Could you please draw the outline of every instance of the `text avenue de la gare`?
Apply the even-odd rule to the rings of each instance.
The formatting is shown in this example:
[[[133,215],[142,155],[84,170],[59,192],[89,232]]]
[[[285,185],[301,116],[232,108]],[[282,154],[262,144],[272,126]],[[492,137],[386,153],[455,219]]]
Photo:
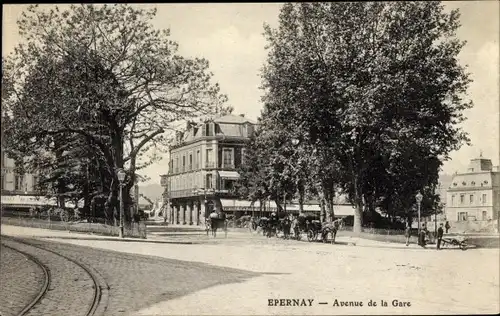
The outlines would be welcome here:
[[[278,299],[268,299],[268,306],[279,307],[289,306],[308,307],[319,304],[320,305],[330,305],[334,307],[362,307],[366,306],[373,307],[411,307],[411,302],[395,299],[387,301],[383,300],[378,301],[370,300],[366,302],[360,301],[348,301],[340,300],[336,299],[330,302],[317,301],[316,303],[314,299],[284,298]]]

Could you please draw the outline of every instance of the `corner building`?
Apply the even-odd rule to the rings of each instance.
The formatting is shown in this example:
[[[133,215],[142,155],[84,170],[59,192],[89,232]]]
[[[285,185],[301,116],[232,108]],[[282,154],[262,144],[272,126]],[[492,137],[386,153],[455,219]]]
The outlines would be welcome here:
[[[177,133],[175,144],[171,147],[168,173],[161,176],[162,184],[165,188],[164,201],[166,205],[166,221],[172,224],[197,225],[204,224],[205,218],[215,209],[218,213],[224,209],[221,201],[237,200],[237,196],[233,190],[235,182],[240,177],[236,170],[243,162],[246,144],[247,144],[257,125],[242,115],[227,115],[218,117],[199,125],[190,125],[184,133]]]
[[[500,213],[500,173],[497,168],[493,167],[491,160],[480,157],[470,161],[467,172],[457,173],[454,176],[451,184],[447,191],[446,216],[449,221],[460,222],[475,221],[473,222],[483,221],[498,220]]]

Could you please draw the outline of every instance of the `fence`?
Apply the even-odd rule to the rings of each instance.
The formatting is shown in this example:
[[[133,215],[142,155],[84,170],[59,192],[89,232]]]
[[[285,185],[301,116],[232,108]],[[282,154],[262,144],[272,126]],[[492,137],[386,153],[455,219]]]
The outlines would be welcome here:
[[[47,220],[31,217],[8,217],[2,216],[1,222],[4,224],[18,226],[67,231],[91,233],[108,236],[119,236],[120,227],[108,225],[97,223],[75,222],[67,222]],[[140,222],[138,223],[126,224],[124,227],[124,237],[142,238],[147,239],[146,226],[144,222]]]
[[[363,227],[359,237],[362,238],[384,242],[405,243],[406,241],[403,230],[387,229],[381,229],[367,228]],[[466,235],[468,239],[468,243],[477,247],[484,248],[500,248],[500,237],[498,233],[488,234],[469,232]],[[352,226],[344,226],[344,228],[340,231],[338,235],[342,236],[354,236],[352,230]],[[412,228],[411,237],[412,235],[411,242],[416,244],[417,238],[417,230]],[[429,239],[431,244],[435,244],[435,234],[433,230],[429,232]]]
[[[362,227],[361,234],[360,232],[359,237],[372,240],[387,242],[405,243],[406,240],[404,234],[404,230],[387,229],[383,229]],[[352,226],[344,226],[341,232],[339,232],[339,235],[343,235],[352,236],[354,235]],[[416,232],[412,232],[412,235],[417,236]]]

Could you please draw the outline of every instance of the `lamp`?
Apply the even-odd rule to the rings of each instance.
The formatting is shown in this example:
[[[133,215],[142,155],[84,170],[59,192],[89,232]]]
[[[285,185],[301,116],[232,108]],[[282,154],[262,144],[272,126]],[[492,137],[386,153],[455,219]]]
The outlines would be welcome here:
[[[120,169],[117,170],[117,177],[119,181],[120,190],[119,191],[120,212],[120,216],[119,220],[120,222],[120,226],[119,237],[122,238],[124,237],[124,213],[123,192],[123,183],[125,179],[126,174],[124,170],[120,168]]]
[[[292,138],[291,142],[294,146],[298,145],[299,141],[298,139],[294,138]]]
[[[421,225],[420,221],[421,203],[423,199],[423,195],[419,192],[418,192],[415,197],[416,199],[418,210],[418,233],[420,234]]]
[[[118,169],[117,174],[118,179],[121,185],[125,179],[126,174],[123,169],[119,168],[121,169]]]

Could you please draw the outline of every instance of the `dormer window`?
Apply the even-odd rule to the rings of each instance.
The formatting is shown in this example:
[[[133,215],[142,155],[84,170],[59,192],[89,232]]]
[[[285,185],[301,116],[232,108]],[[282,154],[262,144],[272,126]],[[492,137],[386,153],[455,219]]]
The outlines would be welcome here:
[[[457,183],[453,183],[453,186],[457,186]]]
[[[488,184],[488,181],[486,180],[485,179],[484,184]]]
[[[214,124],[213,122],[209,122],[204,125],[204,136],[214,136]]]
[[[475,182],[473,180],[471,183],[472,186],[475,186]]]
[[[463,183],[462,181],[462,185],[465,186],[466,184],[465,180]]]

